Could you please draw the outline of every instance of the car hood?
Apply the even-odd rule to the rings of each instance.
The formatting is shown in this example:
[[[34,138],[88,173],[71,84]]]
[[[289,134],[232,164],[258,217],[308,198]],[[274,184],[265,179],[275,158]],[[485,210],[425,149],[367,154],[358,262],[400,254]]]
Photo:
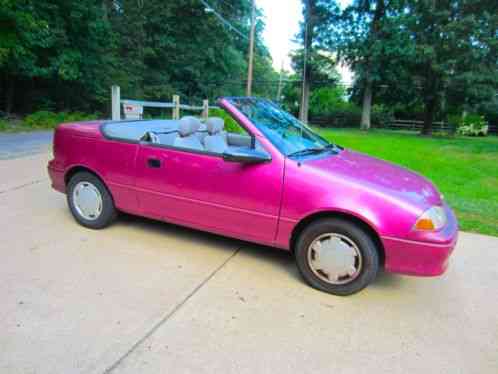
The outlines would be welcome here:
[[[344,150],[336,155],[307,161],[306,164],[317,171],[325,172],[333,175],[343,180],[376,192],[381,192],[388,195],[405,201],[409,201],[418,206],[422,206],[438,205],[442,204],[441,195],[432,183],[424,177],[414,172],[400,166],[372,157],[356,152],[348,150]]]

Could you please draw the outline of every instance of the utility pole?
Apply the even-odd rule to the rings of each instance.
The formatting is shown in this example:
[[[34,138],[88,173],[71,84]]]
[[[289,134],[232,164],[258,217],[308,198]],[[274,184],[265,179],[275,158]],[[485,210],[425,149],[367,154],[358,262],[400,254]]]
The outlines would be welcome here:
[[[309,84],[308,80],[307,64],[309,44],[309,34],[311,5],[309,0],[305,1],[304,28],[304,47],[302,83],[301,102],[299,115],[299,119],[304,123],[308,123],[308,116]]]
[[[256,26],[256,17],[255,0],[252,0],[251,23],[250,35],[249,50],[248,74],[247,83],[247,88],[246,92],[247,96],[251,96],[252,92],[253,69],[254,49],[255,28]]]
[[[282,61],[281,69],[280,74],[279,82],[276,99],[278,103],[279,102],[281,101],[282,92],[283,80],[284,66],[284,62]]]

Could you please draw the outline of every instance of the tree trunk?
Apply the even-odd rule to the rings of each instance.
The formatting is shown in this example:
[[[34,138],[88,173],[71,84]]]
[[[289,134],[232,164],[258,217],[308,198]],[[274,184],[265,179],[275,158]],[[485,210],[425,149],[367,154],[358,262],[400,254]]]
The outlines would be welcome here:
[[[361,129],[366,130],[370,129],[371,125],[371,117],[372,95],[372,82],[369,80],[367,80],[363,94],[362,116],[361,119]]]
[[[361,129],[366,131],[370,129],[371,125],[371,115],[373,82],[372,77],[372,71],[375,67],[376,61],[371,60],[372,56],[367,56],[365,63],[365,73],[364,78],[366,83],[363,93],[362,113],[361,122]],[[371,36],[374,40],[381,38],[380,33],[382,27],[382,23],[385,16],[385,10],[386,8],[384,0],[376,0],[375,3],[376,4],[370,32]],[[364,2],[364,4],[369,10],[370,6],[370,2]]]
[[[310,84],[309,80],[306,80],[303,85],[303,93],[302,102],[300,110],[300,115],[299,115],[301,122],[306,123],[307,125],[309,118],[309,104],[310,88]]]
[[[104,21],[108,21],[109,20],[108,13],[108,8],[106,2],[106,0],[103,0],[102,3],[102,7],[103,17]]]
[[[7,76],[6,83],[5,106],[5,111],[8,115],[12,112],[14,97],[15,83],[13,78]]]
[[[436,98],[432,97],[426,99],[425,104],[424,123],[422,131],[422,135],[428,136],[432,136],[432,128],[434,116],[436,108]]]

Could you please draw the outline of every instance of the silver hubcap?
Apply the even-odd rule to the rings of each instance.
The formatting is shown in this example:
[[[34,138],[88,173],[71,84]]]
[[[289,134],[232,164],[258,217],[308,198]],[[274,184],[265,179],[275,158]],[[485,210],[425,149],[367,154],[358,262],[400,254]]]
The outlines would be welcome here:
[[[308,249],[308,262],[311,269],[315,275],[325,282],[336,285],[348,283],[357,278],[361,271],[362,267],[362,257],[357,245],[353,241],[347,237],[336,233],[326,233],[316,238],[311,244]]]
[[[73,203],[76,210],[80,216],[87,220],[96,220],[100,215],[102,211],[103,202],[101,194],[97,187],[90,182],[82,181],[77,184],[74,188],[73,193]]]

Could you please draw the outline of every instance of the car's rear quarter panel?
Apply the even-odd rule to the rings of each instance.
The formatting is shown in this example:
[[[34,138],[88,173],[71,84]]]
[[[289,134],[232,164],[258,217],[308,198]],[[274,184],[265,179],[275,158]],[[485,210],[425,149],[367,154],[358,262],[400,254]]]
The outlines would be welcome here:
[[[52,177],[54,188],[65,193],[65,179],[77,168],[87,168],[101,178],[112,194],[116,207],[121,210],[132,213],[139,213],[136,193],[134,189],[135,181],[135,165],[139,144],[120,142],[106,139],[100,132],[101,122],[86,122],[88,123],[66,124],[60,125],[56,130],[54,137],[54,160],[49,163],[49,172]]]

